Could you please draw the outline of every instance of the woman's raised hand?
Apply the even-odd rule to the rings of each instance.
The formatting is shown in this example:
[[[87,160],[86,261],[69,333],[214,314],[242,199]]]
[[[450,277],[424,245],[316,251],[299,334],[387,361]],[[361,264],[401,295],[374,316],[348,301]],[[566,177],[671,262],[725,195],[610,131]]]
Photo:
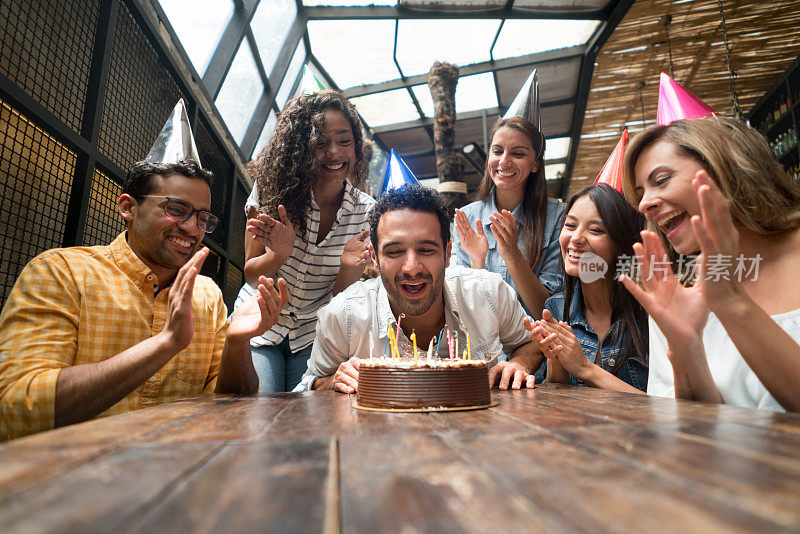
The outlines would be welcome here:
[[[691,218],[691,225],[701,250],[698,260],[698,279],[697,283],[709,308],[715,310],[729,306],[737,299],[746,296],[740,282],[741,271],[737,270],[739,233],[734,224],[730,210],[730,204],[705,170],[700,170],[696,175],[692,183],[696,190],[701,208],[702,217],[696,215]],[[750,261],[759,261],[759,258],[750,258]]]
[[[251,233],[254,239],[268,248],[274,253],[284,259],[289,257],[292,251],[296,237],[294,227],[288,218],[284,205],[279,205],[278,210],[279,220],[276,220],[265,214],[258,214],[257,218],[248,219],[247,224],[247,231]]]
[[[507,210],[503,210],[499,212],[495,211],[490,217],[491,224],[490,228],[497,242],[499,254],[508,262],[513,255],[517,253],[521,253],[517,244],[517,237],[518,233],[516,220],[512,213]]]
[[[671,349],[675,351],[684,351],[702,342],[702,333],[708,318],[709,310],[701,291],[701,282],[691,287],[685,287],[674,276],[669,259],[660,240],[655,232],[645,230],[641,232],[643,243],[635,243],[633,248],[641,268],[642,288],[626,275],[620,276],[620,280],[628,291],[633,295],[646,311],[655,321],[667,339]]]
[[[370,257],[368,237],[369,235],[369,230],[365,230],[351,239],[346,243],[340,258],[341,266],[343,267],[363,270],[367,263]]]
[[[461,248],[471,258],[471,267],[476,268],[484,268],[486,255],[488,251],[488,241],[484,232],[482,222],[478,219],[473,230],[469,222],[465,213],[461,210],[455,210],[455,225],[459,236]]]

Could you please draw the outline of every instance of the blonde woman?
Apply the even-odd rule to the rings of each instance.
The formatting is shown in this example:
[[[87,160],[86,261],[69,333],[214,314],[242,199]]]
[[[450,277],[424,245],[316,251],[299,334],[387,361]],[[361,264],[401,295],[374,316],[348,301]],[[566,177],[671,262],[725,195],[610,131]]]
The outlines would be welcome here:
[[[625,153],[624,194],[643,213],[654,230],[642,232],[644,242],[633,247],[641,263],[642,287],[623,276],[623,283],[650,315],[650,373],[647,390],[650,394],[776,410],[800,411],[800,285],[794,282],[800,259],[800,188],[786,176],[761,135],[744,124],[729,119],[714,117],[679,121],[647,129],[634,138]],[[693,286],[681,285],[669,270],[670,262],[674,271],[685,270],[687,255],[697,254]]]

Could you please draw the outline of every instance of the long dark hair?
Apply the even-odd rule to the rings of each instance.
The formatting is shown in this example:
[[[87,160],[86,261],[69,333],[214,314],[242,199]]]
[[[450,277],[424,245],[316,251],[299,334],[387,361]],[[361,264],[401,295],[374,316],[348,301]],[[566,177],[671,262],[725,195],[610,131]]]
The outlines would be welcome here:
[[[537,156],[538,169],[530,174],[526,182],[522,203],[522,212],[524,216],[524,221],[521,232],[524,237],[524,248],[523,252],[532,270],[538,262],[542,251],[542,242],[544,238],[547,209],[547,193],[543,159],[545,148],[545,138],[531,122],[521,117],[512,117],[507,119],[501,118],[496,121],[491,131],[490,139],[493,139],[496,132],[505,126],[521,132],[528,137]],[[485,200],[491,192],[493,184],[487,162],[483,178],[476,194],[477,200]]]
[[[289,102],[280,115],[271,139],[255,160],[249,164],[249,169],[259,188],[260,205],[270,216],[277,217],[277,208],[281,203],[286,209],[287,215],[297,230],[299,236],[305,237],[306,227],[305,216],[311,205],[312,187],[320,165],[315,156],[315,148],[323,139],[324,113],[328,110],[339,110],[347,119],[351,127],[355,145],[356,165],[350,178],[355,184],[359,182],[366,169],[366,164],[363,157],[363,138],[361,125],[354,107],[340,91],[324,90],[313,94],[302,96]]]
[[[622,194],[607,184],[598,184],[585,187],[573,195],[569,201],[565,213],[565,217],[578,199],[587,196],[594,204],[617,250],[617,254],[609,268],[615,270],[620,256],[633,257],[633,244],[640,241],[640,233],[645,225],[645,217],[630,205]],[[611,283],[609,300],[611,305],[611,329],[609,333],[617,337],[627,334],[627,343],[624,354],[614,366],[612,372],[616,372],[627,358],[636,357],[644,362],[648,362],[648,334],[647,315],[643,308],[618,280],[614,279]],[[568,317],[573,296],[579,279],[569,275],[564,270],[565,292],[563,317]]]

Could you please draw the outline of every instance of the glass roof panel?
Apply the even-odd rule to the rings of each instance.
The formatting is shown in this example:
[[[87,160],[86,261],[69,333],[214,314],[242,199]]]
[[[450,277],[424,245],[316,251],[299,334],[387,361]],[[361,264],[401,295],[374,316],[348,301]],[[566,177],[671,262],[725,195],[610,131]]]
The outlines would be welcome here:
[[[482,73],[459,78],[456,88],[455,100],[457,114],[476,110],[496,108],[498,104],[492,73]],[[432,98],[427,83],[411,87],[413,92],[426,116],[433,117],[434,109]]]
[[[564,0],[560,2],[551,0],[515,0],[513,6],[516,9],[533,9],[544,8],[548,10],[563,10],[567,11],[572,10],[578,11],[588,9],[601,9],[611,2],[608,0]]]
[[[258,71],[251,47],[245,38],[240,45],[216,99],[215,103],[230,132],[237,143],[241,143],[254,111],[263,92],[264,86]]]
[[[230,0],[159,0],[160,4],[194,67],[201,77],[205,72],[222,35],[234,12],[234,3]]]
[[[599,26],[601,21],[591,20],[533,20],[513,19],[505,22],[493,50],[494,60],[530,54],[578,45],[585,44]]]
[[[566,168],[566,164],[553,164],[551,165],[545,165],[545,178],[548,180],[553,180],[559,178],[559,173],[563,176],[565,172]]]
[[[269,77],[297,12],[297,6],[295,0],[262,0],[259,5],[251,21],[250,25],[265,72]]]
[[[277,123],[277,116],[274,111],[270,111],[267,120],[254,149],[251,158],[255,159],[269,140],[274,129]]]
[[[434,61],[444,61],[462,66],[490,60],[489,50],[500,23],[499,19],[447,20],[404,19],[399,21],[397,41],[397,58],[404,75],[409,76],[428,73]]]
[[[276,105],[282,110],[288,99],[291,94],[294,84],[298,77],[306,59],[306,51],[304,43],[301,41],[298,45],[276,96]]]
[[[571,139],[570,137],[562,137],[560,138],[547,139],[545,147],[545,160],[552,160],[564,158],[569,154]]]
[[[397,69],[392,58],[394,42],[394,30],[395,22],[391,20],[319,20],[309,21],[307,27],[312,52],[333,80],[342,90],[359,85],[375,83],[399,78],[400,74]]]
[[[403,7],[440,10],[442,9],[457,10],[489,9],[503,6],[507,3],[506,0],[400,0],[399,4]]]
[[[397,4],[397,0],[302,0],[303,6],[311,7],[322,6],[331,6],[335,7],[348,6],[368,6],[372,5],[379,6],[394,6]]]
[[[353,104],[369,126],[373,127],[421,119],[406,89],[398,89],[349,99]]]

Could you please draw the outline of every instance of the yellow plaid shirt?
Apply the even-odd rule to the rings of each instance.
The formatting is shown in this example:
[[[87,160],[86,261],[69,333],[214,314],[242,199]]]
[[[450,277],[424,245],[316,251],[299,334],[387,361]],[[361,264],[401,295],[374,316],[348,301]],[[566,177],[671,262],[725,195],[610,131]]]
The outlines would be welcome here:
[[[108,246],[78,247],[49,250],[32,259],[22,271],[11,292],[0,317],[0,439],[7,439],[53,428],[56,385],[59,372],[64,367],[103,361],[156,334],[163,328],[167,315],[169,287],[154,295],[158,277],[132,252],[123,233]],[[168,362],[163,368],[124,398],[101,414],[102,416],[122,413],[214,390],[227,330],[226,308],[220,290],[210,278],[197,276],[192,301],[195,329],[192,343]]]

